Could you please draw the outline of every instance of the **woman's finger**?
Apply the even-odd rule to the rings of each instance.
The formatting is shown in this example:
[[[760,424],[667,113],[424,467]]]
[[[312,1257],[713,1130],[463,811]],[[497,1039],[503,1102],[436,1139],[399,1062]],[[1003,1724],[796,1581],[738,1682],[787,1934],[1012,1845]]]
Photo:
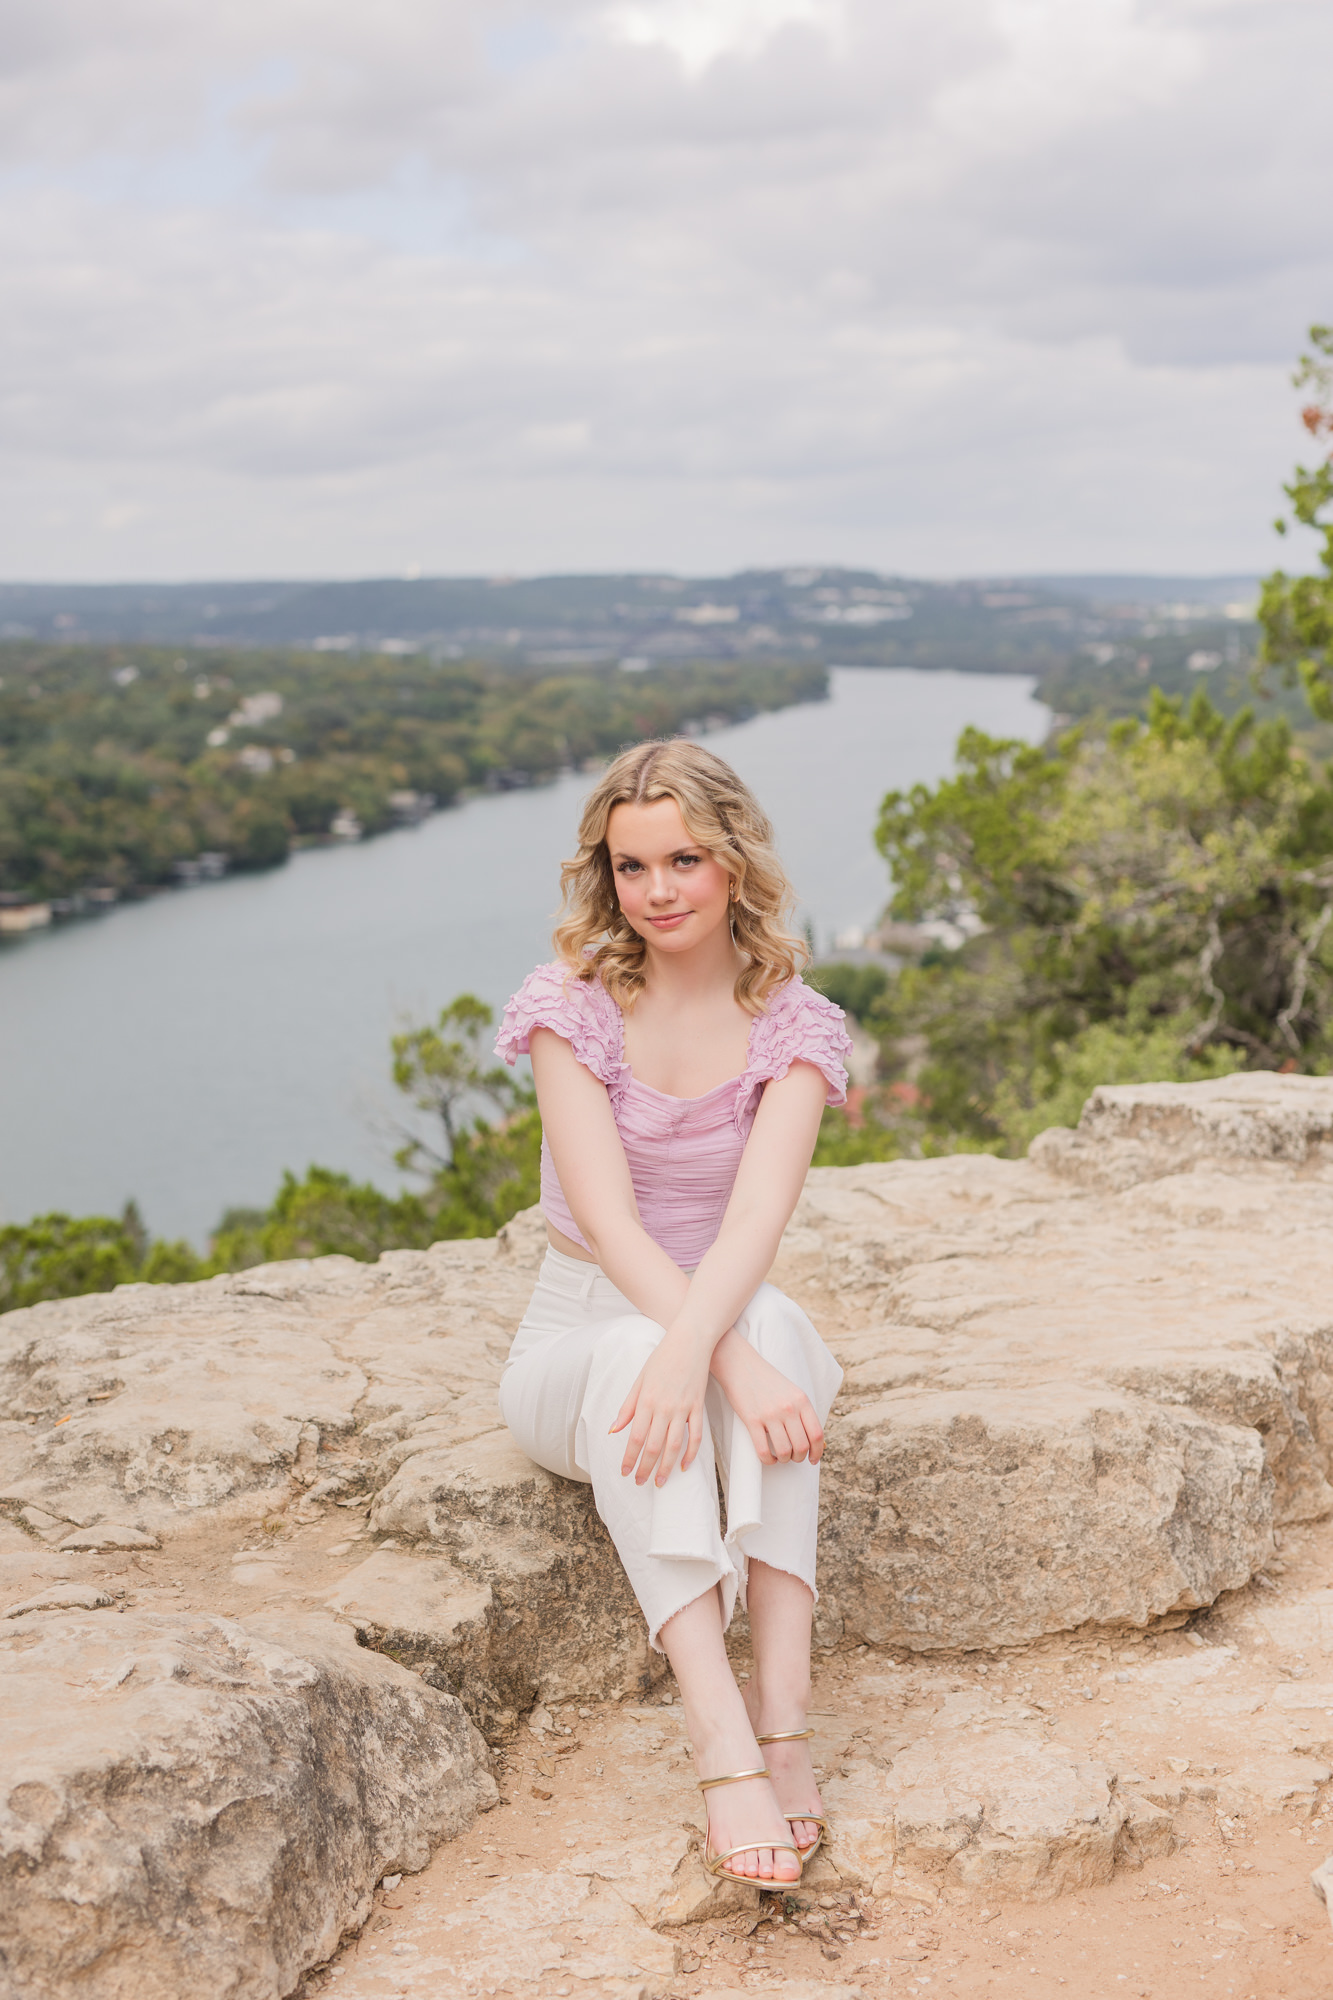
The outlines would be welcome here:
[[[771,1452],[776,1463],[788,1462],[792,1455],[792,1446],[786,1423],[779,1414],[769,1418],[767,1426]]]
[[[688,1442],[688,1424],[682,1415],[674,1415],[669,1423],[660,1460],[656,1472],[656,1483],[659,1488],[665,1484],[680,1454],[683,1445]]]
[[[699,1451],[702,1440],[702,1424],[701,1413],[697,1407],[690,1411],[688,1426],[688,1437],[685,1451],[681,1461],[680,1470],[685,1471],[692,1464]]]
[[[761,1419],[746,1424],[760,1462],[765,1465],[774,1463],[766,1428]]]
[[[640,1406],[636,1411],[627,1441],[625,1454],[622,1460],[622,1475],[628,1475],[634,1468],[644,1448],[650,1432],[652,1419],[650,1411]]]
[[[613,1424],[610,1426],[609,1435],[614,1435],[624,1428],[632,1420],[637,1404],[643,1381],[642,1371],[630,1389]]]
[[[809,1448],[809,1441],[803,1425],[798,1416],[788,1420],[786,1427],[789,1457],[793,1462],[802,1463],[807,1459]]]
[[[635,1475],[636,1483],[643,1486],[650,1477],[663,1449],[667,1427],[665,1417],[659,1412],[655,1412],[639,1460]]]

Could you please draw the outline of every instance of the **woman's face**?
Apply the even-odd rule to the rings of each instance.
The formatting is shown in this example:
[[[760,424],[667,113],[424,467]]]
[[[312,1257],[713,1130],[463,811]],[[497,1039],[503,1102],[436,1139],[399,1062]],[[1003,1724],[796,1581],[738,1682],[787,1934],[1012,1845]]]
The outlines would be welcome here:
[[[622,803],[613,809],[608,819],[607,844],[621,910],[634,930],[653,948],[673,953],[688,951],[728,923],[731,877],[715,858],[689,836],[674,798],[643,804]]]

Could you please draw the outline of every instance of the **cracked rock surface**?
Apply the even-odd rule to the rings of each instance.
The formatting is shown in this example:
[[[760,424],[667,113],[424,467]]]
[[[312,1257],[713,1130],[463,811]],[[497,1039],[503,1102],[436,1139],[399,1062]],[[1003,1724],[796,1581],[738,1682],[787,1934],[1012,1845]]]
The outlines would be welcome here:
[[[662,1675],[587,1490],[552,1478],[523,1459],[497,1421],[495,1386],[543,1247],[533,1211],[492,1239],[389,1254],[371,1267],[340,1258],[271,1266],[187,1287],[130,1287],[0,1317],[0,1657],[16,1688],[57,1633],[74,1699],[130,1714],[140,1677],[103,1690],[105,1633],[154,1618],[187,1665],[164,1680],[163,1715],[188,1736],[208,1710],[211,1772],[229,1771],[237,1818],[269,1812],[242,1717],[263,1711],[272,1746],[290,1729],[292,1767],[324,1758],[338,1706],[220,1667],[229,1646],[273,1645],[360,1706],[346,1783],[374,1787],[382,1712],[387,1772],[416,1727],[415,1767],[427,1775],[412,1827],[348,1844],[337,1790],[308,1792],[308,1859],[294,1872],[256,1835],[254,1873],[214,1899],[190,1886],[132,1905],[180,1993],[281,1994],[364,1907],[387,1847],[448,1838],[487,1801],[483,1749],[464,1721],[507,1743],[535,1704],[645,1699]],[[818,1641],[826,1650],[866,1645],[902,1657],[1028,1645],[1078,1628],[1145,1629],[1271,1582],[1275,1535],[1333,1509],[1333,1080],[1251,1075],[1209,1084],[1098,1090],[1076,1132],[1046,1133],[1023,1163],[974,1156],[812,1172],[772,1274],[813,1316],[847,1371],[825,1458]],[[847,1764],[842,1869],[873,1883],[875,1842],[984,1895],[1072,1892],[1162,1839],[1162,1805],[1098,1755],[1068,1756],[997,1711],[956,1726],[935,1718],[891,1763]],[[119,1993],[121,1889],[106,1888],[97,1918],[46,1890],[84,1811],[91,1840],[104,1812],[92,1735],[73,1727],[43,1751],[58,1818],[6,1850],[24,1914],[5,1913],[0,1948],[56,1993],[71,1963],[92,2000]],[[697,1898],[678,1839],[633,1907],[652,1929]],[[187,1849],[164,1836],[162,1882],[193,1883]],[[1265,1799],[1316,1780],[1268,1762]],[[109,1731],[128,1772],[149,1739]],[[423,1747],[437,1734],[455,1748],[432,1763]]]

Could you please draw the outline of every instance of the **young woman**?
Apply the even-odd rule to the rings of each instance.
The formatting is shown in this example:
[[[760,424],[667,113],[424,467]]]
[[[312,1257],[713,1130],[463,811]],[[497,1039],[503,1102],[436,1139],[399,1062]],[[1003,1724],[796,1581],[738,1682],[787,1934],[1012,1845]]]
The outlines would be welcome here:
[[[554,1474],[588,1482],[643,1611],[653,1649],[666,1652],[681,1692],[709,1816],[705,1862],[713,1872],[775,1890],[796,1882],[825,1829],[806,1728],[823,1424],[842,1375],[806,1315],[764,1279],[803,1187],[824,1105],[845,1101],[847,1039],[839,1010],[795,976],[804,950],[784,925],[791,899],[766,816],[733,771],[705,748],[681,741],[643,745],[618,757],[586,801],[576,858],[564,865],[558,961],[532,973],[507,1008],[496,1050],[509,1061],[530,1053],[543,1123],[542,1199],[550,1247],[500,1384],[501,1413],[525,1453]],[[738,1593],[749,1615],[755,1668],[743,1696],[730,1670],[724,1637]],[[717,1470],[726,1492],[726,1531],[719,1522]]]

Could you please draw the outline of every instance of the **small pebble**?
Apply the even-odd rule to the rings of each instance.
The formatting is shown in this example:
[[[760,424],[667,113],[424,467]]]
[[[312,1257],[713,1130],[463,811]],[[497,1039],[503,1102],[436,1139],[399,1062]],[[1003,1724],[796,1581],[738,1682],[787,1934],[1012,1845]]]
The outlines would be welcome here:
[[[397,1888],[403,1879],[401,1873],[395,1873],[382,1878],[381,1886],[386,1890],[391,1891]]]

